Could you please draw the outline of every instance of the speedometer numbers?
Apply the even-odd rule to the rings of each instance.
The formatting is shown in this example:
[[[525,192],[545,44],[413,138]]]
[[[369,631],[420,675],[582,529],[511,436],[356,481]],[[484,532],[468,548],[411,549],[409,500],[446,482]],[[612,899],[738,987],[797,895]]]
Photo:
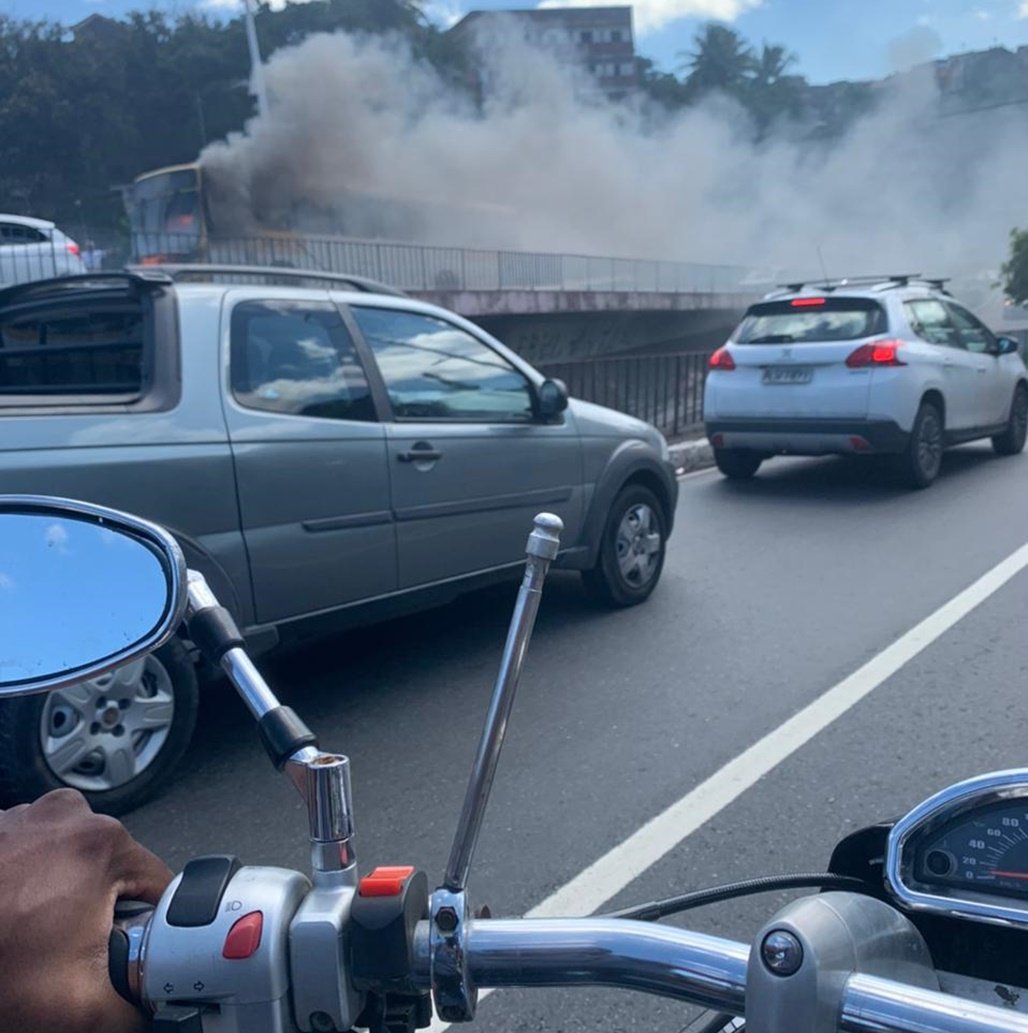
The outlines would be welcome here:
[[[962,916],[982,921],[1028,926],[1028,769],[986,775],[952,786],[919,805],[895,825],[889,836],[886,860],[886,886],[895,899],[910,909]]]
[[[986,811],[977,811],[970,817],[923,839],[915,846],[913,867],[915,880],[924,886],[967,887],[981,893],[996,893],[1028,897],[1028,808],[1023,800],[1014,805],[1001,804]]]

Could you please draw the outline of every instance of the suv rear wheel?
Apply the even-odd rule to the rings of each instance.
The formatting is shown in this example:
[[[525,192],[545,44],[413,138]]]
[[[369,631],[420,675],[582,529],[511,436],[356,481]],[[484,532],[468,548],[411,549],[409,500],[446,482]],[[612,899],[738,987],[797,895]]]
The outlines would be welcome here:
[[[659,580],[665,557],[667,533],[662,507],[654,493],[647,488],[637,484],[624,487],[616,498],[609,511],[601,542],[596,566],[582,573],[583,582],[594,597],[606,605],[618,607],[632,606],[644,601],[652,592]]]
[[[907,486],[921,490],[931,485],[939,474],[944,446],[944,431],[942,415],[937,405],[930,401],[924,401],[917,412],[906,449],[896,458],[896,468],[901,479]]]
[[[43,695],[11,699],[0,704],[0,806],[26,802],[58,788],[73,788],[82,791],[95,811],[118,815],[135,808],[160,789],[187,748],[195,725],[198,703],[197,675],[186,647],[175,638],[154,653],[103,676]]]
[[[1028,391],[1023,384],[1019,384],[1014,393],[1007,425],[1004,431],[1000,434],[992,437],[992,444],[996,453],[1000,455],[1014,455],[1023,451],[1028,435]]]
[[[749,479],[756,473],[762,462],[764,457],[759,453],[743,449],[734,449],[714,448],[714,455],[715,463],[722,474],[731,479]]]

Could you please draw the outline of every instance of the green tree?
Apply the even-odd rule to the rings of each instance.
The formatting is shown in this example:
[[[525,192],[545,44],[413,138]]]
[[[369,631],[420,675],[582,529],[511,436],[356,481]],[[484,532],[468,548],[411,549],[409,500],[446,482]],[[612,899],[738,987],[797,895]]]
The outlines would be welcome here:
[[[639,78],[640,87],[649,97],[671,110],[681,108],[690,101],[690,93],[684,83],[673,74],[658,70],[650,59],[637,56],[636,61]]]
[[[685,59],[681,67],[689,72],[684,84],[692,96],[700,97],[713,91],[720,91],[737,97],[743,92],[755,66],[755,57],[751,48],[736,31],[715,23],[708,23],[694,36],[694,50],[680,54]]]
[[[1006,296],[1017,305],[1028,305],[1028,231],[1016,228],[1011,231],[1011,255],[1001,268],[1003,279],[1002,283]]]
[[[763,136],[774,123],[786,118],[797,118],[802,112],[806,82],[802,77],[786,74],[798,59],[782,45],[770,45],[765,42],[759,55],[755,56],[740,97],[753,116],[759,136]]]

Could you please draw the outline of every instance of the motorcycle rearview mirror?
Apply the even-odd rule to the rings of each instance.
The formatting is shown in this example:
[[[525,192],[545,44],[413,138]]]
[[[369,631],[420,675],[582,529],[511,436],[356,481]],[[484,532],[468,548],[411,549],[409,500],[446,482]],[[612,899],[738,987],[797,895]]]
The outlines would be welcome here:
[[[172,635],[184,616],[186,604],[186,564],[176,541],[162,528],[117,511],[76,501],[36,496],[0,496],[0,698],[49,691],[92,678],[154,650]]]

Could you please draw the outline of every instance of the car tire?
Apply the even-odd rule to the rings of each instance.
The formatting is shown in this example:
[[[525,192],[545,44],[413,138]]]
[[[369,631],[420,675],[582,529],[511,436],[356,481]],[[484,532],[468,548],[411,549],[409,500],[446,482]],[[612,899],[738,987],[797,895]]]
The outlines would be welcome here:
[[[164,786],[187,748],[195,726],[199,699],[197,674],[184,643],[174,638],[153,654],[99,678],[50,693],[7,700],[0,703],[0,805],[5,807],[32,800],[52,790],[69,787],[82,791],[95,811],[117,816],[137,807]]]
[[[991,441],[995,452],[999,455],[1009,456],[1022,453],[1028,436],[1028,391],[1023,384],[1019,384],[1014,393],[1007,425],[1003,432],[992,437]]]
[[[924,489],[931,485],[939,474],[944,446],[944,428],[942,415],[937,405],[929,401],[924,401],[919,408],[905,449],[896,459],[895,467],[901,481],[906,486],[915,489]]]
[[[714,448],[714,455],[715,462],[720,472],[728,478],[741,480],[752,478],[759,468],[764,458],[760,453],[742,449],[734,449]]]
[[[652,491],[641,485],[628,485],[618,494],[607,515],[596,565],[582,573],[583,582],[593,598],[605,605],[618,608],[636,605],[647,599],[660,579],[666,554],[667,524],[662,505]]]

